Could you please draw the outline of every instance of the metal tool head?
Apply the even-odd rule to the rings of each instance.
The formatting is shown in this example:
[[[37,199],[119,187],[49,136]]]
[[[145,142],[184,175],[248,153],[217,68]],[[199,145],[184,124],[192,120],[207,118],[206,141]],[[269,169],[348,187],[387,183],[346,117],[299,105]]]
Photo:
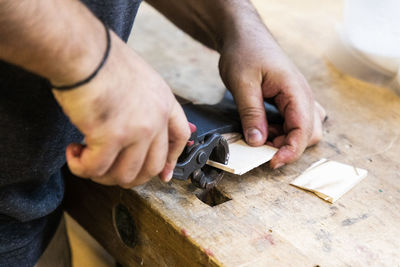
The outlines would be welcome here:
[[[205,165],[200,169],[198,169],[193,172],[190,177],[193,184],[200,188],[205,189],[209,189],[215,187],[220,181],[224,175],[224,171],[207,165]],[[210,155],[209,159],[223,164],[227,164],[229,159],[229,147],[227,142],[224,137],[220,135],[216,138],[218,138],[218,142],[212,151],[211,155]]]
[[[229,147],[227,142],[224,137],[217,133],[206,135],[203,140],[197,139],[196,131],[194,131],[184,152],[182,153],[174,170],[173,178],[183,180],[190,178],[193,184],[202,189],[209,189],[213,187],[222,179],[224,172],[220,170],[207,165],[205,164],[209,159],[223,164],[227,164],[229,157]]]

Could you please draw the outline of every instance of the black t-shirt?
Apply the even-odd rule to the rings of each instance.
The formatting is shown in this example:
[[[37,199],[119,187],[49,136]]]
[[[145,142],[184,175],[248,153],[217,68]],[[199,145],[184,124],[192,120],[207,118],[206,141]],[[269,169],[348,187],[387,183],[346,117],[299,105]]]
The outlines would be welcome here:
[[[0,266],[33,266],[36,262],[46,247],[57,226],[62,213],[59,207],[64,195],[64,185],[60,169],[65,163],[65,147],[72,142],[78,142],[82,140],[82,136],[63,113],[53,96],[46,80],[15,66],[0,61]],[[126,41],[128,38],[141,0],[81,0],[85,5],[101,20]]]

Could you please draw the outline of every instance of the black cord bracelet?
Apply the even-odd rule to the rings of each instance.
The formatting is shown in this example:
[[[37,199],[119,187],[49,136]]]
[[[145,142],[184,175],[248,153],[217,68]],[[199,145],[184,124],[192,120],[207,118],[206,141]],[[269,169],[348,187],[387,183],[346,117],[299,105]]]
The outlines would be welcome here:
[[[52,84],[50,84],[52,88],[59,90],[68,90],[76,88],[90,82],[97,74],[100,70],[105,64],[109,55],[111,47],[111,41],[110,32],[108,28],[104,22],[103,23],[106,32],[107,44],[105,52],[102,60],[98,66],[92,74],[85,79],[78,82],[70,85],[66,85],[56,86]]]

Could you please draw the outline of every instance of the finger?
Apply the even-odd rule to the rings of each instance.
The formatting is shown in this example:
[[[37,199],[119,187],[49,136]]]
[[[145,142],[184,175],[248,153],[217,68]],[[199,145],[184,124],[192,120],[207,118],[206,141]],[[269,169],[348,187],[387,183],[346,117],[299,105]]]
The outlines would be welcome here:
[[[266,144],[266,145],[274,147],[273,143],[271,141],[267,141]]]
[[[315,104],[316,107],[314,111],[314,123],[313,132],[310,140],[308,146],[314,145],[321,141],[321,140],[323,136],[323,131],[322,122],[326,120],[327,116],[325,111],[316,101]]]
[[[314,102],[311,93],[307,84],[305,84],[301,87],[297,84],[291,84],[278,91],[274,98],[279,111],[285,119],[283,127],[283,130],[286,136],[283,144],[281,144],[281,137],[275,143],[279,142],[280,148],[271,161],[270,166],[274,168],[279,168],[285,164],[297,160],[304,151],[308,144],[312,136],[314,124]]]
[[[323,122],[325,122],[328,118],[327,114],[325,110],[320,104],[319,102],[315,101],[315,110],[316,110],[319,117],[319,120]]]
[[[260,87],[256,86],[252,87],[250,82],[250,86],[247,84],[241,84],[237,87],[248,87],[235,90],[233,87],[233,92],[240,116],[242,124],[244,136],[247,143],[252,146],[258,146],[262,145],[266,142],[268,133],[267,132],[267,121],[266,114],[262,92]]]
[[[284,134],[283,128],[282,125],[274,124],[270,125],[268,125],[268,140],[273,140],[277,137]]]
[[[281,135],[275,138],[274,139],[272,143],[272,145],[276,148],[281,148],[285,143],[286,136],[285,135]]]
[[[141,141],[133,144],[123,149],[108,172],[104,176],[91,179],[97,182],[106,185],[127,185],[131,184],[136,177],[140,171],[145,160],[147,152],[151,143],[145,139],[142,139]]]
[[[275,169],[283,166],[284,164],[292,162],[298,159],[305,149],[307,147],[317,144],[322,138],[322,122],[327,118],[325,110],[320,106],[318,102],[315,102],[314,117],[311,137],[307,141],[305,147],[303,144],[305,143],[301,141],[301,133],[291,131],[287,138],[280,136],[274,139],[273,144],[274,147],[280,147],[280,149],[271,161],[270,166]],[[290,143],[287,145],[283,145],[287,142]]]
[[[168,133],[165,129],[156,137],[150,147],[143,166],[138,175],[134,181],[127,186],[132,187],[142,184],[146,182],[151,178],[160,174],[166,164],[168,151]]]
[[[66,150],[66,157],[68,166],[72,173],[80,177],[86,178],[102,176],[110,167],[114,161],[118,154],[119,150],[119,146],[112,143],[99,145],[91,145],[89,144],[85,146],[75,143],[68,146]]]
[[[307,146],[307,141],[304,140],[304,135],[302,129],[296,129],[291,131],[286,137],[284,141],[284,144],[280,147],[278,151],[271,160],[270,163],[271,168],[276,169],[288,163],[296,161],[304,151]]]
[[[185,115],[180,105],[176,102],[171,112],[170,117],[168,124],[168,154],[167,158],[166,163],[160,175],[161,181],[168,182],[172,178],[173,172],[178,158],[182,152],[185,146],[191,135],[191,131]]]

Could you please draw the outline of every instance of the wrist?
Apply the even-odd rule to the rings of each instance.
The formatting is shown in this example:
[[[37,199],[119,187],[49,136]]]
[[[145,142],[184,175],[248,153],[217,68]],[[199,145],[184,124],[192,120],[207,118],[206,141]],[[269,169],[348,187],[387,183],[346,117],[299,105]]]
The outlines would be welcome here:
[[[256,44],[261,42],[265,44],[270,44],[276,47],[278,47],[275,41],[253,5],[248,1],[232,1],[232,4],[229,9],[229,19],[226,19],[223,25],[222,36],[219,49],[218,50],[220,53],[232,46],[236,46],[242,44]]]
[[[94,69],[90,75],[85,78],[75,82],[67,84],[60,85],[56,85],[53,83],[51,83],[51,87],[54,89],[61,90],[69,90],[77,88],[88,83],[97,76],[98,72],[102,69],[106,62],[109,56],[111,48],[111,40],[110,31],[107,26],[103,23],[105,35],[106,44],[106,48],[105,50],[102,58],[96,69]]]
[[[11,0],[6,0],[7,8],[0,10],[2,17],[2,24],[0,28],[0,59],[19,66],[48,79],[55,85],[72,83],[84,79],[96,69],[104,53],[106,46],[104,28],[99,20],[79,1],[46,0],[40,1],[21,1],[17,4]],[[46,8],[38,8],[39,4],[46,5]],[[37,12],[28,12],[31,10],[37,10]]]
[[[86,29],[90,32],[76,32],[74,36],[83,36],[76,38],[70,38],[62,49],[62,51],[55,57],[58,62],[54,62],[44,70],[51,84],[57,87],[61,86],[78,84],[80,82],[86,82],[84,80],[93,78],[101,68],[107,58],[109,50],[107,47],[109,43],[107,37],[104,27],[100,21],[96,21],[95,25],[91,25],[90,29]]]

